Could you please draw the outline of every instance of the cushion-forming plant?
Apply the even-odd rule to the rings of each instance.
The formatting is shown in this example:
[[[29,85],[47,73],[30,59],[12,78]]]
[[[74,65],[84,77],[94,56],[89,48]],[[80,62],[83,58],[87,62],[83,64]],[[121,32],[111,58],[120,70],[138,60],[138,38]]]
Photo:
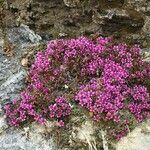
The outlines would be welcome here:
[[[111,38],[98,37],[95,41],[85,37],[80,37],[76,39],[65,40],[61,39],[57,40],[53,40],[49,42],[45,51],[39,51],[35,57],[35,60],[29,71],[29,84],[20,95],[20,101],[14,100],[5,106],[5,113],[7,116],[8,123],[12,126],[17,126],[29,120],[34,120],[41,124],[45,124],[47,120],[57,120],[60,127],[64,126],[64,122],[67,117],[71,116],[71,111],[73,108],[75,102],[85,109],[90,112],[91,116],[95,121],[100,122],[111,123],[115,126],[119,126],[120,129],[113,130],[115,129],[110,130],[112,135],[116,138],[119,139],[128,132],[132,121],[130,115],[138,122],[142,122],[146,118],[150,116],[150,89],[149,85],[150,79],[150,64],[143,61],[140,54],[141,50],[139,46],[136,45],[132,46],[128,46],[123,43],[115,44]]]

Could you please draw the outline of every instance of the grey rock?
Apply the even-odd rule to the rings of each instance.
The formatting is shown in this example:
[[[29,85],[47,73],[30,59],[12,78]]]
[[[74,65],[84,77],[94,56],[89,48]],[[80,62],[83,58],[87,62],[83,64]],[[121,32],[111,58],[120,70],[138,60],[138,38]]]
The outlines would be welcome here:
[[[5,55],[2,50],[1,48],[0,51],[0,69],[1,67],[0,74],[0,97],[2,100],[5,99],[10,99],[15,98],[14,95],[20,91],[22,87],[22,81],[26,71],[20,66],[19,61],[17,58],[10,58]]]
[[[100,23],[102,26],[103,32],[107,34],[107,33],[111,34],[119,30],[125,30],[130,33],[130,32],[133,33],[137,31],[143,27],[144,25],[144,19],[141,14],[133,10],[129,11],[125,9],[121,9],[114,8],[116,9],[110,9],[105,11],[105,14],[107,14],[103,16],[99,15],[100,17],[99,21],[96,23]]]
[[[42,40],[40,36],[34,33],[34,31],[30,30],[29,27],[23,24],[21,24],[20,27],[17,27],[8,29],[7,34],[8,34],[7,38],[8,37],[9,42],[14,44],[18,46],[23,48],[28,47],[32,45],[32,46],[39,43]]]
[[[15,131],[9,131],[9,133],[3,133],[0,137],[0,149],[3,150],[11,150],[9,149],[16,150],[56,150],[56,146],[52,138],[50,138],[46,140],[42,134],[42,133],[35,132],[29,131],[27,136],[23,130],[17,130]]]
[[[7,130],[8,126],[7,124],[4,116],[1,116],[0,119],[0,135],[6,128]]]
[[[143,48],[142,50],[143,60],[147,62],[150,62],[150,48]]]
[[[116,150],[149,150],[150,148],[150,120],[146,121],[148,122],[142,124],[138,127],[136,128],[130,133],[120,141],[118,143],[116,146]]]
[[[15,55],[11,57],[7,57],[3,51],[3,46],[0,47],[0,90],[0,96],[1,100],[11,100],[18,97],[18,95],[24,86],[24,79],[27,73],[25,69],[21,66],[20,61],[22,60],[20,60],[23,55],[29,48],[39,44],[41,40],[41,37],[33,32],[34,31],[30,30],[28,26],[22,24],[20,27],[16,27],[14,28],[8,29],[6,33],[6,37],[8,38],[8,42],[12,44],[12,45],[16,47],[13,50],[15,54]]]
[[[25,25],[21,25],[20,27],[16,27],[14,28],[8,29],[6,33],[6,37],[8,38],[8,42],[12,44],[15,48],[13,50],[15,54],[14,56],[8,57],[3,51],[3,42],[1,42],[0,53],[0,134],[1,132],[0,139],[0,150],[51,150],[55,150],[56,146],[51,137],[47,140],[44,136],[45,129],[40,126],[33,127],[30,131],[29,128],[25,128],[21,130],[17,130],[9,129],[5,119],[1,105],[6,101],[4,100],[10,101],[14,99],[15,98],[19,98],[20,91],[22,90],[25,85],[24,86],[24,81],[27,74],[27,73],[26,69],[21,66],[21,59],[24,53],[28,52],[29,49],[34,46],[39,44],[41,40],[41,37],[33,32],[33,31],[29,29],[29,27]],[[0,36],[1,41],[3,40],[3,36]]]

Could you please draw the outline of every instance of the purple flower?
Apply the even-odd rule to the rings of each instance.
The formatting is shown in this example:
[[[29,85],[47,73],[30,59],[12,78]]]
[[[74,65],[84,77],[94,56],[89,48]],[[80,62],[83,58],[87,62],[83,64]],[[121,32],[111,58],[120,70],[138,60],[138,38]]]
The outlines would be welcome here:
[[[149,88],[150,68],[150,64],[143,61],[140,54],[141,50],[139,46],[135,45],[131,47],[124,43],[115,44],[111,38],[98,37],[95,41],[85,37],[80,37],[76,39],[64,40],[62,39],[49,41],[45,51],[39,51],[35,57],[35,60],[30,69],[28,78],[29,82],[28,86],[20,93],[20,101],[12,101],[12,103],[8,104],[4,107],[8,122],[11,126],[18,126],[28,120],[32,120],[44,125],[47,120],[56,120],[59,127],[64,127],[65,125],[66,118],[71,115],[71,111],[73,108],[70,103],[74,106],[75,102],[88,112],[93,119],[98,122],[104,122],[107,124],[113,124],[117,129],[111,133],[115,138],[119,139],[128,133],[127,123],[128,127],[132,122],[129,117],[129,113],[139,122],[150,116],[150,93]]]

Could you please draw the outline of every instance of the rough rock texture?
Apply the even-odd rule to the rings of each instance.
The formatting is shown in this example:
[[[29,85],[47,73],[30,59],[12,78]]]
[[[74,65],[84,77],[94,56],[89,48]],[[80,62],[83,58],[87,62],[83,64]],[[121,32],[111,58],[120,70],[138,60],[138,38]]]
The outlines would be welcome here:
[[[129,134],[127,135],[129,136],[125,137],[122,139],[121,140],[117,145],[116,148],[116,150],[149,150],[150,148],[150,120],[146,121],[148,122],[142,124],[142,125],[138,127]]]
[[[149,44],[150,36],[149,28],[150,22],[150,4],[149,0],[100,0],[102,1],[94,0],[33,0],[16,0],[12,1],[8,0],[4,7],[8,9],[3,9],[3,24],[7,27],[12,27],[17,26],[21,23],[25,24],[38,33],[42,38],[47,40],[52,38],[65,37],[67,38],[74,37],[81,35],[94,36],[100,35],[107,36],[113,36],[117,39],[125,41],[125,40],[130,43],[139,43],[145,47],[150,47],[150,42]]]
[[[0,105],[0,135],[6,128],[7,130],[8,126],[6,122],[5,117],[3,114],[3,112],[1,104]]]
[[[32,125],[21,130],[10,131],[10,130],[6,132],[3,132],[0,137],[0,149],[3,150],[37,150],[56,150],[56,146],[51,137],[46,140],[46,136],[45,138],[44,133],[46,132],[44,127],[36,125],[32,124],[34,125]]]
[[[23,87],[23,81],[26,75],[26,71],[25,68],[22,67],[20,62],[21,58],[24,54],[29,48],[34,46],[38,44],[41,39],[42,38],[38,35],[34,34],[34,32],[30,30],[27,26],[23,25],[19,26],[21,27],[12,28],[8,29],[6,33],[6,37],[9,43],[11,43],[13,47],[11,50],[12,52],[13,50],[13,56],[9,57],[7,55],[4,51],[4,45],[1,45],[0,50],[0,94],[0,98],[3,100],[12,99],[18,97],[18,94]]]
[[[9,129],[5,119],[5,116],[3,114],[2,105],[8,101],[19,97],[19,94],[25,84],[25,78],[27,74],[27,70],[23,67],[21,65],[21,60],[23,55],[27,53],[30,53],[30,48],[37,46],[40,44],[41,38],[40,36],[36,34],[25,25],[21,25],[20,27],[16,27],[7,29],[6,34],[4,39],[3,35],[1,31],[0,42],[0,135],[0,149],[3,150],[11,150],[9,149],[16,150],[55,150],[56,146],[51,137],[49,137],[47,141],[44,135],[46,131],[44,127],[32,124],[21,130],[14,130],[13,128]],[[4,48],[8,49],[9,47],[9,51],[12,51],[12,55],[7,57],[8,51]],[[5,45],[5,44],[4,40],[7,39],[7,44],[11,44],[11,46]]]
[[[55,38],[65,38],[76,37],[82,35],[90,36],[94,38],[100,35],[105,36],[113,36],[115,39],[125,41],[129,43],[136,43],[142,45],[145,61],[150,61],[150,0],[12,0],[0,0],[0,135],[0,150],[52,150],[58,149],[50,136],[47,141],[44,133],[47,131],[42,126],[31,125],[21,130],[8,129],[1,106],[8,101],[18,97],[18,95],[25,85],[25,78],[27,73],[26,68],[22,67],[28,65],[28,59],[22,57],[31,53],[32,47],[37,47],[41,41],[46,41]],[[116,150],[149,150],[150,131],[149,129],[150,125],[148,121],[139,126],[119,142],[116,146]],[[92,135],[93,133],[93,127],[88,121],[79,128],[74,127],[72,133],[73,133],[72,138],[80,140],[88,145],[85,149],[90,148],[96,149],[95,144],[90,141],[96,142]],[[51,132],[51,128],[47,129]],[[78,130],[77,134],[73,134]],[[76,149],[74,147],[70,149]]]
[[[88,120],[87,120],[83,123],[82,123],[81,127],[78,127],[74,126],[72,130],[72,133],[71,134],[69,143],[71,144],[69,145],[73,147],[71,148],[75,147],[75,145],[72,144],[76,144],[76,146],[77,150],[78,149],[80,148],[78,147],[77,146],[79,146],[77,143],[83,143],[84,146],[85,144],[85,148],[91,150],[97,150],[96,145],[95,136],[94,138],[95,128],[92,121]],[[76,143],[75,143],[72,142],[76,141]]]

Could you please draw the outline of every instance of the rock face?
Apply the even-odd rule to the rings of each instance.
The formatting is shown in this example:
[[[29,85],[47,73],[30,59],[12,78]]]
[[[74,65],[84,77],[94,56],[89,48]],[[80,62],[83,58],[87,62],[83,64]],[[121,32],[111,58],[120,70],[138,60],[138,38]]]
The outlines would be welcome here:
[[[22,59],[24,55],[31,52],[31,48],[38,46],[41,41],[46,41],[55,38],[69,38],[84,35],[93,37],[101,35],[104,36],[112,36],[116,39],[131,43],[141,44],[145,57],[145,61],[150,61],[150,0],[69,0],[6,0],[0,0],[0,150],[55,150],[59,150],[51,137],[46,138],[45,133],[47,130],[43,127],[33,124],[21,130],[21,129],[13,131],[13,129],[9,129],[2,111],[2,105],[6,102],[18,97],[18,95],[25,85],[25,78],[27,74],[26,68],[24,66],[28,66],[28,61],[26,58]],[[148,121],[139,126],[119,142],[116,146],[116,150],[149,150],[150,144],[150,122]],[[78,131],[77,134],[72,134],[74,139],[84,142],[88,145],[85,149],[96,149],[95,139],[92,135],[94,131],[93,127],[88,121],[79,128],[74,128],[73,132]]]
[[[94,136],[95,128],[93,124],[90,120],[87,120],[83,123],[82,123],[81,127],[76,127],[74,126],[72,130],[72,132],[70,137],[70,141],[69,142],[73,149],[76,146],[76,149],[80,149],[77,144],[81,143],[84,143],[86,145],[85,149],[93,150],[97,150],[96,145],[95,137]],[[74,141],[76,141],[76,143],[74,143],[75,144],[77,145],[74,145],[73,144]]]
[[[2,100],[12,99],[18,97],[18,94],[23,87],[23,85],[24,79],[26,75],[26,71],[25,68],[22,67],[20,62],[21,58],[27,50],[31,47],[36,45],[40,43],[41,37],[38,35],[34,34],[34,32],[24,25],[22,25],[19,27],[8,29],[6,33],[6,37],[8,41],[14,48],[11,49],[11,52],[12,50],[14,54],[12,57],[8,57],[5,53],[3,49],[4,49],[4,45],[1,45],[0,50],[0,69],[1,67],[0,74],[0,96]]]
[[[56,150],[56,146],[51,137],[47,141],[46,138],[44,136],[45,129],[40,126],[37,125],[35,126],[36,125],[25,128],[22,130],[8,131],[3,133],[0,137],[0,149],[3,150],[11,150],[9,149],[16,150]]]
[[[0,135],[6,128],[7,130],[8,126],[6,122],[5,117],[3,114],[2,107],[0,103]]]
[[[149,42],[150,34],[146,31],[149,29],[150,11],[150,4],[149,0],[100,0],[102,1],[94,0],[48,0],[23,0],[25,1],[16,0],[12,1],[8,0],[7,3],[7,9],[4,10],[4,23],[7,27],[17,26],[21,23],[25,24],[38,33],[42,38],[47,40],[52,38],[65,37],[69,38],[78,36],[83,35],[89,36],[96,33],[96,34],[106,36],[113,36],[118,39],[129,42],[134,43],[139,43],[145,47],[150,46],[148,40]],[[6,12],[8,16],[5,16]]]
[[[35,47],[33,46],[38,46],[41,41],[41,37],[33,32],[33,31],[29,29],[29,27],[25,25],[21,25],[20,27],[16,27],[7,29],[6,34],[4,39],[1,31],[0,42],[0,95],[0,149],[3,150],[11,150],[9,149],[16,150],[55,150],[56,148],[56,144],[54,143],[52,138],[50,136],[47,141],[44,135],[46,129],[41,126],[36,125],[31,125],[21,130],[16,130],[8,128],[2,108],[2,105],[8,101],[10,101],[15,98],[19,97],[20,90],[21,91],[25,84],[24,83],[27,72],[25,68],[21,66],[21,62],[22,56],[26,53],[30,53],[30,48]],[[9,50],[13,51],[13,55],[11,56],[7,56],[7,51],[5,51],[5,46],[8,48],[7,45],[6,46],[4,42],[7,38],[7,44],[11,44],[11,48],[13,48]]]
[[[125,137],[117,144],[116,149],[117,150],[149,150],[150,148],[150,120],[146,121],[148,122],[142,124],[142,125],[138,127],[134,130],[126,137]]]

